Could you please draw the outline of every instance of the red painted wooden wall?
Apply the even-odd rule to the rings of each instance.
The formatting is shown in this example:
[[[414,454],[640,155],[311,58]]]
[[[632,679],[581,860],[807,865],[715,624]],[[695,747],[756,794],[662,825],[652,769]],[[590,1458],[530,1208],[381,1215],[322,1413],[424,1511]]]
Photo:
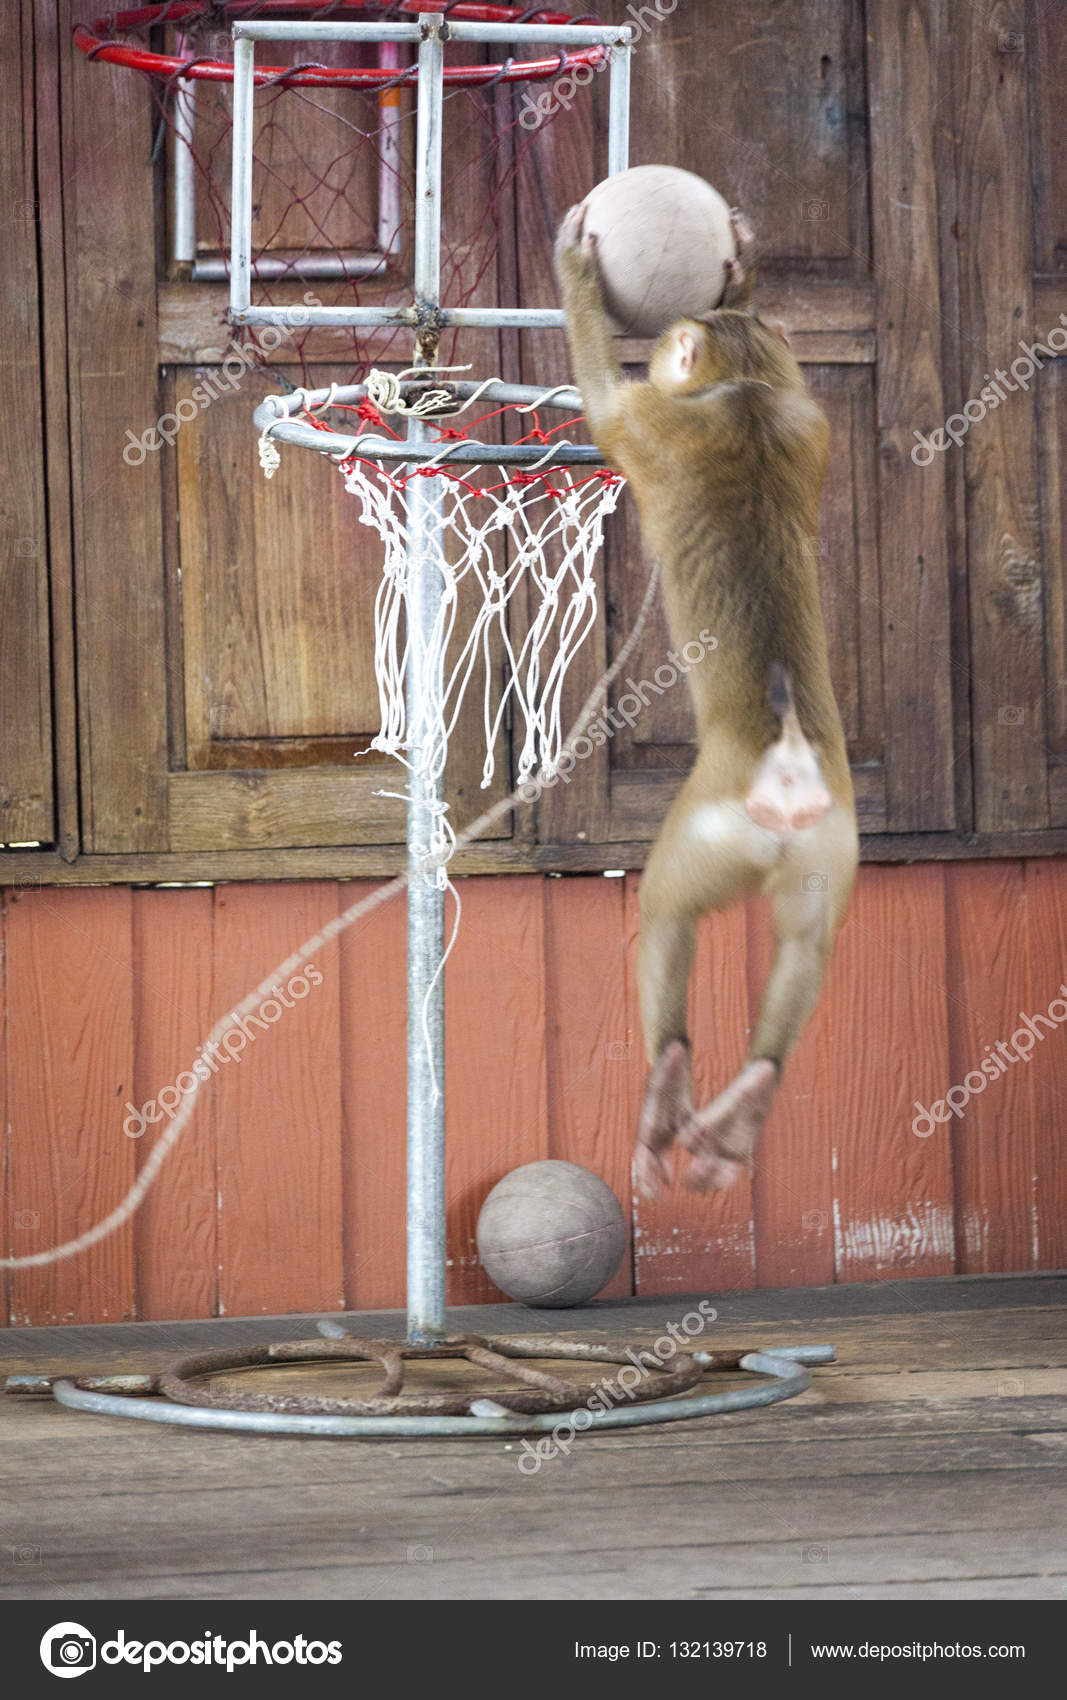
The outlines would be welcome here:
[[[928,1107],[1055,998],[1067,973],[1067,863],[1016,861],[863,868],[822,1002],[794,1060],[750,1185],[709,1201],[678,1190],[658,1207],[634,1206],[632,1255],[608,1293],[684,1292],[1067,1265],[1067,1162],[1062,1135],[1067,1028],[1049,1031],[947,1124],[920,1138],[912,1130],[916,1101]],[[403,1302],[404,1048],[403,908],[390,903],[315,958],[323,980],[204,1087],[195,1119],[134,1223],[81,1258],[9,1276],[4,1314],[18,1324],[399,1306]],[[110,1209],[131,1181],[157,1128],[134,1140],[123,1133],[126,1100],[140,1106],[187,1068],[214,1019],[355,895],[353,886],[323,883],[176,890],[32,889],[4,893],[0,1123],[5,1129],[6,1243],[17,1254],[72,1237]],[[544,1156],[564,1157],[595,1168],[628,1203],[630,1146],[644,1070],[632,978],[637,879],[487,877],[462,881],[463,925],[448,971],[448,1064],[450,1300],[480,1303],[496,1296],[477,1263],[473,1232],[481,1199],[508,1168]],[[709,1093],[740,1060],[769,952],[764,916],[757,906],[706,923],[695,978],[693,1022],[700,1085]]]

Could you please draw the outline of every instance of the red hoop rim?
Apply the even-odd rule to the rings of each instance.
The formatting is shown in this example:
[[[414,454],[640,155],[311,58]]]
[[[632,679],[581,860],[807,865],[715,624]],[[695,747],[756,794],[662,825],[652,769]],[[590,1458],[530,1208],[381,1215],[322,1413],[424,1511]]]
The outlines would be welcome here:
[[[457,0],[397,0],[392,6],[377,0],[308,0],[303,6],[289,0],[185,0],[170,0],[102,16],[89,24],[78,24],[73,31],[74,44],[91,60],[99,59],[160,78],[224,83],[233,82],[233,62],[206,58],[184,59],[110,39],[109,31],[131,32],[166,23],[176,25],[211,15],[239,21],[242,16],[291,18],[295,21],[315,21],[303,15],[325,12],[332,20],[346,13],[390,13],[395,20],[431,13],[444,13],[461,21],[503,23],[522,21],[562,25],[598,21],[588,14],[581,18],[548,9]],[[478,87],[488,83],[542,81],[581,66],[600,67],[605,61],[607,48],[593,46],[534,61],[444,67],[443,77],[446,85]],[[417,83],[418,67],[414,65],[401,72],[371,68],[351,69],[307,65],[255,67],[255,85],[358,88],[372,91],[386,85],[398,87]]]

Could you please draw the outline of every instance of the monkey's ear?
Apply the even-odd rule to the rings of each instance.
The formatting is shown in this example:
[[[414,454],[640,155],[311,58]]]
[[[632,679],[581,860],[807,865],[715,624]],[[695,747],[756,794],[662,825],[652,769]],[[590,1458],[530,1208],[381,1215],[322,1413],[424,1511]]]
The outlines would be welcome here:
[[[681,379],[686,379],[690,377],[696,363],[698,352],[698,343],[693,331],[683,328],[677,332],[677,364],[678,374]]]
[[[782,341],[787,348],[791,348],[791,345],[787,328],[783,322],[779,320],[765,320],[766,327]]]

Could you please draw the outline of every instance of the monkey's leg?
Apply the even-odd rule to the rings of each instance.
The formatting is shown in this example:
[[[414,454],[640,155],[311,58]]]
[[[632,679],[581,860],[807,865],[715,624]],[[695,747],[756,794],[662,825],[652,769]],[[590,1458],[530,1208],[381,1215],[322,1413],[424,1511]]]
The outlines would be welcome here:
[[[641,927],[638,978],[646,1050],[651,1070],[638,1128],[634,1167],[636,1185],[646,1196],[655,1197],[670,1178],[664,1154],[692,1117],[690,1054],[687,1032],[687,999],[698,918],[708,909],[722,909],[760,882],[777,851],[773,840],[754,826],[738,803],[708,802],[706,783],[695,772],[672,808],[650,857],[641,886]]]
[[[730,1186],[750,1161],[757,1137],[771,1109],[783,1066],[818,999],[834,932],[850,889],[855,865],[854,834],[840,809],[824,834],[811,836],[802,856],[788,854],[772,880],[775,954],[748,1060],[733,1082],[705,1109],[695,1113],[679,1134],[679,1141],[695,1158],[686,1182],[697,1190]],[[838,830],[843,819],[847,830]]]

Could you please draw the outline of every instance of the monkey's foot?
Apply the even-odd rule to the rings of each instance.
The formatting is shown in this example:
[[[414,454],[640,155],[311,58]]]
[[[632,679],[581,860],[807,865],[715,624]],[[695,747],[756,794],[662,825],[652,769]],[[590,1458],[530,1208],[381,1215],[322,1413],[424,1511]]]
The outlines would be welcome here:
[[[664,1154],[693,1115],[691,1092],[691,1060],[689,1047],[684,1041],[676,1040],[665,1046],[651,1072],[639,1122],[637,1142],[633,1160],[633,1178],[638,1191],[647,1198],[656,1198],[671,1181],[671,1173]]]
[[[732,1185],[749,1163],[757,1137],[769,1113],[779,1081],[777,1065],[769,1059],[759,1059],[745,1065],[731,1084],[705,1109],[693,1113],[679,1135],[679,1142],[691,1155],[693,1160],[685,1183],[693,1190],[724,1189]]]

